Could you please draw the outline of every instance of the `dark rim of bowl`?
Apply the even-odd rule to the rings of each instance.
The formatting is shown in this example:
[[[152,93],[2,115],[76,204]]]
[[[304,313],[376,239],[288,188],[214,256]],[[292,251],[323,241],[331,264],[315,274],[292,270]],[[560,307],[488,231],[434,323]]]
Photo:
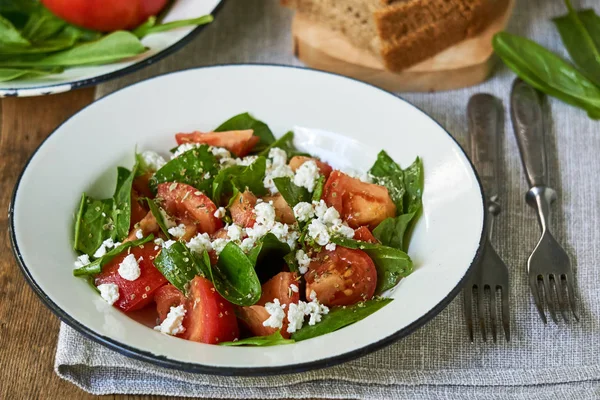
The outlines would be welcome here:
[[[0,97],[21,97],[20,93],[24,91],[40,91],[39,95],[45,95],[58,94],[51,89],[58,87],[70,85],[68,91],[100,84],[124,76],[142,69],[161,60],[167,56],[176,52],[182,48],[196,37],[200,32],[212,24],[205,24],[195,28],[180,40],[152,56],[141,60],[129,66],[106,74],[71,82],[67,82],[23,88],[4,88],[0,89]],[[218,13],[222,8],[226,0],[221,0],[211,12],[215,20]]]
[[[460,281],[449,294],[425,314],[404,328],[382,339],[355,350],[331,357],[305,363],[272,367],[224,367],[205,365],[172,360],[164,356],[157,355],[122,344],[115,340],[98,334],[77,321],[55,304],[38,285],[31,275],[23,259],[16,241],[14,221],[14,205],[21,179],[29,164],[46,141],[50,137],[72,118],[80,113],[95,102],[87,106],[62,123],[41,143],[28,160],[18,178],[13,191],[9,208],[9,233],[14,255],[17,260],[27,282],[47,307],[64,322],[88,338],[124,355],[162,367],[197,373],[226,376],[264,376],[297,373],[329,367],[361,357],[391,344],[412,333],[439,314],[456,296],[460,292],[482,255],[485,241],[485,229],[488,217],[485,211],[485,200],[479,176],[470,159],[457,141],[442,125],[422,110],[398,95],[356,79],[324,71],[301,67],[285,65],[258,63],[242,63],[238,64],[225,64],[192,68],[160,75],[138,82],[114,92],[98,100],[101,101],[120,91],[135,85],[168,75],[182,73],[193,70],[228,67],[262,67],[287,68],[308,70],[317,73],[336,76],[361,84],[370,86],[375,89],[386,93],[403,102],[407,103],[427,116],[441,128],[457,145],[471,166],[477,181],[482,202],[483,223],[478,248],[469,267]]]

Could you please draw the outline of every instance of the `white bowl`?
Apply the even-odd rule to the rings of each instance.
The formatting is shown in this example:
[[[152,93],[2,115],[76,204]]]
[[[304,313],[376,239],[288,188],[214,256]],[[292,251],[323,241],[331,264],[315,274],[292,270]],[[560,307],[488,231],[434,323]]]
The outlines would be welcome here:
[[[94,340],[124,354],[163,366],[204,373],[246,375],[287,373],[328,366],[367,354],[411,333],[438,314],[459,292],[471,267],[479,257],[483,239],[484,203],[478,178],[462,149],[442,127],[423,112],[397,96],[356,80],[327,73],[291,67],[260,65],[229,65],[194,69],[168,74],[133,85],[101,99],[76,114],[54,131],[30,159],[15,188],[10,214],[11,236],[15,254],[28,281],[45,303],[65,322]],[[174,133],[196,130],[209,130],[234,115],[246,111],[266,122],[278,136],[295,126],[297,147],[321,155],[335,166],[367,169],[374,162],[377,152],[384,148],[402,166],[408,166],[417,155],[423,158],[425,173],[424,212],[415,228],[409,252],[416,265],[414,273],[402,281],[390,295],[395,300],[364,320],[330,334],[289,345],[260,348],[240,348],[205,345],[160,334],[106,304],[83,280],[72,276],[73,262],[72,237],[74,214],[83,191],[98,197],[111,197],[117,165],[132,166],[134,148],[165,152],[174,145]]]
[[[196,27],[184,27],[150,35],[144,38],[141,42],[150,50],[140,55],[120,62],[102,65],[68,68],[62,73],[28,79],[23,79],[5,82],[0,82],[0,97],[16,96],[21,97],[46,95],[64,92],[83,87],[96,85],[103,82],[129,74],[147,66],[180,49],[197,35],[207,25]],[[165,16],[163,21],[168,22],[199,17],[203,15],[214,14],[220,9],[223,0],[176,0]]]

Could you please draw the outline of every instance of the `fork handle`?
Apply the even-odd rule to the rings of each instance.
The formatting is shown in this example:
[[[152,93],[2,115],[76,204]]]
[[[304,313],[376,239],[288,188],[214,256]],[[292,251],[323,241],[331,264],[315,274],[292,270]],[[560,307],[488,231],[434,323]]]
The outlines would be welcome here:
[[[540,95],[537,90],[521,80],[517,78],[513,83],[511,95],[511,117],[515,134],[527,180],[530,187],[543,186],[547,186],[547,168],[543,122],[542,104]]]

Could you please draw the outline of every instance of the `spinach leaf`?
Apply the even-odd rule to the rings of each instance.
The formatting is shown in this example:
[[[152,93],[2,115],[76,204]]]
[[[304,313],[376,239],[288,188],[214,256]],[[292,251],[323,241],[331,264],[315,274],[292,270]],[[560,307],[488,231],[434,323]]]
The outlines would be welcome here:
[[[231,118],[223,123],[213,131],[218,132],[237,130],[253,129],[254,133],[252,133],[260,139],[259,143],[255,146],[254,151],[262,151],[274,142],[275,142],[275,138],[271,130],[265,123],[254,118],[248,113],[242,113]]]
[[[280,148],[285,151],[286,151],[288,158],[296,151],[293,141],[294,135],[293,131],[289,131],[276,140],[263,150],[259,154],[259,155],[267,157],[269,153],[272,148]]]
[[[258,277],[261,282],[265,282],[282,270],[284,260],[284,256],[290,253],[291,250],[288,244],[280,241],[276,236],[271,233],[267,233],[252,250],[248,253],[248,257],[255,268]]]
[[[140,32],[136,29],[137,34],[141,33],[145,34],[142,37],[149,34],[162,32],[177,28],[189,26],[199,26],[207,24],[213,21],[212,15],[206,15],[197,18],[191,19],[179,20],[162,24],[149,26],[150,27],[145,28],[145,33],[144,31]]]
[[[26,48],[31,46],[31,43],[25,38],[21,34],[9,20],[0,15],[0,54],[3,53],[5,49],[10,48]]]
[[[341,246],[353,249],[359,249],[365,251],[375,264],[377,271],[377,282],[376,295],[396,286],[401,279],[409,275],[413,270],[413,264],[411,259],[406,253],[399,249],[377,244],[369,243],[341,237],[332,237],[331,242]]]
[[[75,223],[75,228],[74,249],[82,252],[91,256],[100,246],[104,240],[115,237],[113,214],[113,199],[96,200],[88,196],[84,193],[81,199]]]
[[[155,26],[157,20],[156,16],[150,16],[147,20],[132,31],[132,33],[140,39],[147,35],[150,29],[151,28]]]
[[[321,199],[325,182],[325,177],[324,175],[320,175],[315,184],[315,187],[312,196],[312,201],[317,201],[317,202]]]
[[[600,119],[600,88],[596,86],[589,79],[560,57],[534,42],[524,38],[504,32],[500,32],[493,37],[493,46],[496,53],[510,69],[514,71],[520,78],[542,92],[555,97],[565,102],[586,110],[591,118]]]
[[[203,145],[196,148],[192,149],[169,161],[153,175],[149,182],[150,187],[153,192],[156,192],[158,184],[166,182],[176,182],[188,184],[203,192],[208,192],[213,184],[213,177],[217,174],[218,168],[218,163],[215,157],[210,151],[208,145]]]
[[[239,340],[236,341],[224,342],[219,343],[219,345],[224,346],[269,346],[294,343],[295,341],[291,339],[284,339],[279,330],[268,336],[257,336]]]
[[[408,168],[403,171],[405,191],[404,200],[404,213],[415,213],[422,208],[422,197],[424,185],[424,176],[422,160],[418,157]]]
[[[403,200],[406,190],[404,180],[404,172],[396,162],[383,150],[378,155],[374,164],[368,172],[374,177],[374,181],[378,184],[386,187],[390,196],[396,205],[397,213],[401,214],[404,209]]]
[[[553,20],[561,36],[563,43],[574,61],[587,76],[598,85],[600,85],[600,37],[594,38],[590,29],[594,29],[595,26],[600,23],[600,17],[594,23],[591,18],[582,19],[578,13],[573,9],[570,0],[564,0],[568,10],[568,14]],[[588,11],[595,15],[593,9]],[[600,29],[600,27],[596,27],[595,29]]]
[[[234,178],[242,174],[246,167],[238,165],[234,165],[229,167],[221,169],[214,179],[212,186],[212,199],[215,204],[220,205],[227,204],[240,192],[235,186],[233,182]]]
[[[160,208],[155,202],[155,201],[149,198],[143,198],[146,202],[156,221],[164,235],[168,238],[172,236],[168,232],[168,227],[164,217],[160,210]]]
[[[247,166],[234,165],[223,169],[217,174],[212,185],[212,200],[217,204],[227,204],[234,195],[238,192],[242,192],[247,189],[257,196],[261,196],[267,193],[263,183],[266,171],[266,158],[261,156],[256,159],[251,165]]]
[[[250,306],[256,303],[260,299],[261,293],[261,285],[252,262],[240,248],[234,242],[228,242],[219,255],[217,265],[209,269],[211,279],[215,287],[219,294],[232,303],[242,306]]]
[[[278,190],[281,194],[284,199],[288,204],[292,208],[300,202],[311,202],[311,194],[306,188],[295,185],[289,177],[280,177],[278,178],[274,178],[273,181]]]
[[[4,82],[13,80],[21,78],[31,77],[32,78],[54,74],[63,72],[63,68],[41,69],[36,69],[30,68],[26,69],[10,68],[0,68],[0,82]]]
[[[34,43],[40,42],[49,38],[60,32],[67,24],[65,21],[57,17],[40,4],[34,11],[30,13],[26,24],[20,33],[29,40]]]
[[[154,264],[167,280],[181,291],[185,293],[187,284],[197,275],[206,276],[207,269],[202,259],[194,253],[188,249],[185,243],[179,241],[168,247],[163,247],[155,259]]]
[[[299,272],[299,268],[298,263],[296,257],[296,251],[292,251],[283,257],[291,273],[292,272]]]
[[[95,260],[89,264],[74,270],[73,272],[74,276],[79,276],[94,275],[99,273],[102,271],[102,267],[108,263],[113,259],[124,251],[132,247],[136,247],[144,244],[154,240],[154,236],[151,234],[144,238],[137,240],[124,243],[115,248],[114,248],[109,251],[103,256]]]
[[[116,238],[121,241],[128,237],[131,218],[131,196],[133,181],[136,175],[137,165],[133,167],[133,171],[130,171],[122,167],[118,167],[117,186],[114,196],[114,205],[113,217],[114,221]]]
[[[350,306],[340,307],[336,307],[330,310],[328,314],[322,316],[322,321],[314,325],[305,325],[290,336],[294,341],[301,341],[330,333],[361,320],[393,301],[389,298],[382,298],[380,299],[373,299]]]
[[[383,221],[373,230],[373,234],[383,245],[398,249],[404,249],[404,235],[408,226],[415,214],[413,212],[408,214],[403,214],[394,218],[387,218]]]

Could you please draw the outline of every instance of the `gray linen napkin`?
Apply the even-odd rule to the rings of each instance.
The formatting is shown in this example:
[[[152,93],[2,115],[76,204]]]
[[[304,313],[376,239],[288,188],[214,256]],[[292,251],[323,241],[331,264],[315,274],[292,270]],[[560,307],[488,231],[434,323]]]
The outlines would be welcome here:
[[[86,339],[63,323],[61,328],[55,366],[58,375],[95,394],[119,393],[176,395],[212,398],[328,398],[511,399],[515,398],[550,399],[600,398],[600,305],[598,291],[600,279],[596,263],[600,263],[600,185],[596,182],[600,172],[600,123],[589,120],[586,113],[550,99],[553,120],[548,132],[548,147],[552,186],[558,189],[559,196],[552,219],[554,231],[571,255],[575,265],[581,302],[581,323],[572,325],[542,324],[532,303],[526,281],[525,262],[539,235],[534,213],[524,202],[525,184],[509,120],[503,142],[504,161],[501,183],[503,213],[497,223],[496,246],[512,272],[511,301],[513,305],[511,342],[470,344],[467,340],[459,297],[431,322],[408,338],[366,357],[332,368],[293,375],[258,378],[219,377],[172,371],[127,358]],[[159,63],[130,76],[99,86],[99,97],[135,81],[162,73],[194,66],[235,62],[262,62],[298,65],[292,54],[289,27],[292,13],[278,6],[278,0],[228,0],[214,23],[185,49]],[[405,98],[432,115],[464,145],[466,125],[465,108],[470,94],[489,91],[507,102],[513,74],[501,67],[493,79],[475,88],[437,94],[403,94]],[[566,56],[549,18],[565,12],[561,0],[519,0],[510,28],[511,32],[529,36]],[[579,4],[584,7],[598,6],[597,0],[586,0]]]

